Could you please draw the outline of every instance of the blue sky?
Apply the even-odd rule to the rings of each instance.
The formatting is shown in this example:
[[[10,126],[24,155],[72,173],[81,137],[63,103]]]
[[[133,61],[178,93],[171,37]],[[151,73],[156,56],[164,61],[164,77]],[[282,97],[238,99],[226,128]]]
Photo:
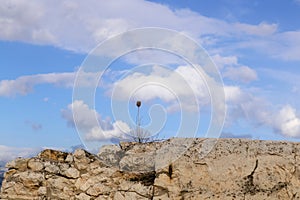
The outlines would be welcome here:
[[[142,122],[146,129],[158,117],[157,127],[166,119],[159,134],[162,138],[174,137],[180,123],[180,113],[170,92],[161,88],[153,87],[146,87],[138,93],[126,99],[128,112],[132,119],[128,120],[112,113],[111,102],[116,102],[120,106],[126,95],[131,92],[129,83],[140,84],[148,80],[154,81],[166,75],[163,80],[166,85],[171,84],[176,88],[177,96],[181,96],[181,82],[177,81],[176,74],[180,74],[190,84],[199,105],[193,111],[200,109],[201,115],[192,112],[191,116],[200,116],[200,127],[196,135],[200,138],[208,127],[211,113],[209,99],[199,77],[194,77],[189,67],[176,56],[157,51],[137,51],[122,57],[113,63],[100,84],[96,81],[95,103],[94,107],[88,102],[73,100],[73,91],[76,74],[92,50],[102,42],[118,34],[138,28],[157,27],[178,31],[192,38],[204,48],[212,59],[221,75],[224,85],[225,102],[227,107],[225,122],[221,137],[236,137],[258,139],[299,141],[300,135],[300,105],[298,98],[300,91],[300,0],[268,0],[264,1],[222,0],[205,1],[201,0],[155,0],[151,1],[137,0],[107,1],[46,1],[4,0],[0,6],[0,97],[1,114],[0,139],[0,160],[7,160],[19,155],[26,156],[45,148],[68,149],[83,142],[94,141],[93,149],[110,140],[111,135],[121,137],[122,130],[128,130],[134,126],[136,110],[133,102],[139,98],[144,101],[141,108]],[[72,110],[80,115],[77,122],[78,133],[75,127]],[[89,73],[86,80],[93,82],[98,78]],[[109,136],[101,134],[97,128],[99,123]],[[112,89],[116,89],[116,96],[112,97]],[[147,115],[150,108],[153,115]],[[183,109],[189,109],[182,103]]]

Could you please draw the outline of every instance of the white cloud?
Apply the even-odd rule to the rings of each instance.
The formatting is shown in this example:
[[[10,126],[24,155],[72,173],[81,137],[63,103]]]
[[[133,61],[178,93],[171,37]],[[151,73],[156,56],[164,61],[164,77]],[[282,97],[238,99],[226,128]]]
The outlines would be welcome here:
[[[236,42],[232,45],[237,49],[253,49],[258,52],[262,53],[276,59],[280,59],[289,61],[293,60],[298,61],[300,60],[300,31],[296,30],[298,31],[290,31],[277,33],[269,36],[270,37],[264,38],[254,37],[244,41]]]
[[[221,52],[242,48],[250,48],[260,51],[276,58],[298,60],[300,59],[299,31],[278,32],[278,24],[262,22],[258,24],[234,23],[230,23],[223,20],[207,17],[187,9],[180,9],[172,10],[168,6],[143,0],[102,1],[92,0],[88,3],[77,0],[71,1],[56,1],[55,5],[52,1],[48,0],[44,1],[33,0],[29,2],[25,0],[2,0],[0,7],[0,40],[21,41],[37,44],[44,44],[51,45],[66,49],[83,52],[88,52],[102,41],[112,36],[134,28],[147,27],[162,27],[176,30],[181,32],[186,33],[208,47],[214,44],[214,48],[220,48],[219,42],[223,45]],[[222,42],[231,41],[230,46],[224,46]]]
[[[169,52],[165,52],[161,50],[156,50],[152,49],[150,50],[143,50],[135,51],[130,54],[125,55],[123,58],[127,63],[139,65],[140,64],[145,65],[143,64],[150,63],[158,63],[161,65],[166,65],[173,64],[182,65],[187,64],[187,63],[183,61],[183,59]]]
[[[233,66],[238,65],[238,58],[235,56],[222,56],[219,54],[214,54],[216,55],[211,56],[212,59],[216,65],[219,69],[222,69],[227,66]]]
[[[239,88],[241,87],[235,86],[225,86],[224,88],[225,94],[225,98],[227,102],[231,102],[236,103],[241,102],[239,101],[243,100],[243,93],[241,89]]]
[[[239,65],[236,55],[224,57],[220,56],[226,50],[247,49],[255,49],[275,58],[290,60],[300,60],[300,31],[279,32],[278,25],[262,22],[258,24],[231,23],[221,20],[207,17],[187,9],[181,9],[173,10],[166,6],[157,3],[141,0],[103,1],[91,0],[87,3],[79,0],[69,1],[3,0],[0,5],[0,40],[21,41],[37,44],[45,44],[73,50],[87,52],[97,44],[111,36],[133,28],[144,27],[163,27],[177,30],[199,39],[200,43],[217,48],[221,44],[225,44],[213,58],[220,69],[224,70],[225,77],[244,82],[249,82],[257,79],[257,73],[248,67]],[[163,77],[159,74],[152,73],[148,75],[137,73],[115,83],[114,87],[120,91],[119,98],[125,98],[135,87],[147,82],[157,82],[174,89],[175,93],[183,97],[190,97],[193,93],[201,105],[205,105],[209,101],[207,91],[202,80],[191,70],[180,67],[173,72]],[[250,118],[258,123],[268,124],[283,133],[287,130],[297,130],[289,125],[298,123],[295,111],[285,108],[282,112],[289,114],[289,120],[282,120],[285,128],[278,127],[271,123],[268,114],[273,116],[271,111],[263,107],[267,102],[238,87],[225,87],[226,99],[235,115]],[[15,80],[0,80],[0,96],[6,96],[25,95],[32,91],[37,84],[53,84],[69,88],[73,87],[75,73],[54,73],[19,77]],[[158,97],[173,103],[177,99],[168,89],[155,85],[146,86],[135,95],[149,100]],[[97,133],[96,122],[86,122],[83,118],[80,122],[82,127]],[[117,130],[112,123],[105,123],[111,130]],[[92,113],[97,116],[91,108],[86,108],[86,114]],[[90,84],[90,79],[85,79],[82,84]],[[190,89],[188,89],[186,82],[189,82]],[[229,40],[231,45],[226,45]],[[136,62],[133,57],[131,62]],[[122,85],[125,81],[129,83]],[[187,81],[183,81],[182,76]]]
[[[97,141],[106,140],[114,138],[119,139],[124,139],[129,136],[131,130],[127,124],[125,122],[121,121],[116,121],[115,123],[111,124],[113,128],[102,131],[104,130],[99,128],[101,127],[93,127],[86,135],[86,140],[91,141]],[[128,135],[125,135],[126,134]]]
[[[300,138],[300,118],[297,114],[295,108],[289,105],[285,105],[280,109],[274,109],[270,103],[266,100],[260,97],[255,96],[249,91],[243,90],[237,86],[225,86],[225,94],[229,112],[227,119],[227,125],[231,124],[236,123],[240,120],[245,120],[251,123],[255,126],[267,126],[273,129],[275,132],[288,137]]]
[[[109,118],[103,120],[100,115],[95,109],[89,108],[89,106],[82,101],[74,101],[73,103],[68,105],[68,108],[61,111],[62,116],[67,122],[70,125],[77,128],[84,136],[84,139],[88,141],[95,141],[108,140],[112,138],[117,138],[119,139],[126,138],[125,133],[130,133],[130,128],[125,122],[121,121],[116,121],[113,124]]]
[[[25,0],[3,0],[0,6],[0,39],[4,40],[19,41],[42,44],[48,44],[71,50],[88,52],[90,50],[100,42],[107,38],[133,28],[146,27],[162,27],[177,30],[186,33],[195,38],[199,38],[199,41],[206,43],[208,34],[213,37],[209,40],[216,42],[223,39],[218,36],[230,38],[242,38],[246,36],[261,37],[265,40],[266,36],[275,35],[277,30],[277,25],[263,22],[256,25],[241,23],[229,23],[223,20],[207,17],[187,9],[180,9],[172,10],[168,6],[143,0],[102,1],[90,0],[88,3],[77,0],[71,1],[52,1],[48,0],[44,1],[33,0],[29,2]]]
[[[228,111],[227,120],[227,124],[231,124],[241,119],[245,120],[255,125],[264,125],[269,124],[270,117],[269,116],[271,113],[268,102],[262,98],[254,96],[250,90],[242,89],[238,86],[225,86],[224,90],[227,104]]]
[[[194,68],[187,66],[180,66],[173,70],[167,69],[154,65],[151,72],[148,74],[140,72],[133,72],[124,78],[115,82],[111,86],[111,90],[110,94],[114,98],[120,100],[129,100],[130,98],[139,99],[143,101],[149,101],[158,98],[170,104],[167,110],[174,111],[175,108],[179,110],[181,105],[183,109],[196,112],[199,108],[199,105],[207,105],[210,101],[210,96],[205,81]],[[207,75],[203,74],[201,75],[206,76],[207,80],[213,82]]]
[[[226,68],[225,72],[223,74],[224,77],[232,80],[239,81],[244,83],[248,83],[252,81],[257,80],[257,73],[252,69],[246,66],[241,66],[239,67],[230,67]]]
[[[49,84],[53,84],[65,87],[72,87],[73,85],[74,80],[75,76],[75,73],[51,73],[49,74],[40,74],[28,76],[22,76],[14,80],[4,80],[0,81],[0,96],[5,96],[7,97],[19,95],[26,95],[31,92],[32,92],[35,85],[40,84],[48,83]]]
[[[8,162],[9,161],[14,159],[18,157],[29,157],[34,156],[43,149],[41,148],[27,148],[13,147],[2,145],[0,145],[0,161]]]
[[[238,60],[238,56],[221,56],[220,54],[216,54],[210,57],[212,58],[212,59],[222,73],[223,77],[231,80],[238,81],[242,83],[248,83],[252,81],[257,80],[258,76],[255,70],[247,66],[241,65]]]
[[[286,106],[282,107],[280,111],[274,117],[273,125],[276,132],[282,133],[283,135],[291,137],[300,137],[300,117],[296,114],[296,110],[294,108],[289,105],[284,105]]]
[[[154,65],[152,72],[145,74],[138,72],[134,72],[125,78],[114,83],[112,86],[116,94],[114,98],[126,100],[132,95],[137,99],[148,101],[157,98],[159,98],[170,104],[169,110],[172,109],[178,110],[178,107],[174,106],[178,96],[182,96],[184,100],[187,99],[189,100],[195,96],[200,106],[208,105],[210,96],[206,90],[205,82],[198,76],[196,71],[193,68],[185,66],[181,66],[172,71],[164,70]],[[300,137],[300,120],[295,113],[295,110],[291,107],[285,107],[280,110],[274,108],[270,102],[258,95],[262,91],[256,91],[260,89],[242,88],[238,86],[233,86],[225,85],[224,87],[226,103],[228,110],[227,120],[226,124],[231,125],[237,123],[241,120],[245,120],[253,126],[266,126],[283,135],[291,137]],[[230,78],[240,77],[242,81],[251,81],[257,78],[256,73],[249,68],[245,67],[241,67],[241,71],[224,67],[233,71]],[[189,101],[184,101],[180,103],[183,108],[193,110],[195,106],[189,107]],[[177,95],[175,95],[168,91],[172,91]],[[236,63],[231,61],[228,63]],[[145,87],[139,87],[144,85],[145,83]],[[190,86],[190,90],[186,88]]]
[[[58,73],[40,74],[25,76],[18,77],[17,79],[13,80],[1,80],[0,83],[0,96],[9,97],[13,97],[17,95],[26,95],[33,91],[35,85],[44,84],[52,84],[61,87],[69,88],[73,88],[75,79],[76,77],[76,73],[74,72],[67,72],[65,73]],[[77,80],[79,85],[83,86],[87,86],[96,85],[97,83],[97,75],[93,73],[82,73],[81,78],[81,80]]]
[[[276,32],[278,27],[277,24],[268,24],[264,22],[261,23],[257,25],[254,25],[238,23],[234,24],[234,25],[238,31],[239,30],[243,33],[245,33],[249,35],[263,36],[267,36],[272,35]]]
[[[29,2],[25,0],[2,0],[0,7],[0,40],[21,41],[37,44],[46,44],[81,52],[88,52],[102,41],[112,36],[134,28],[147,27],[162,27],[176,30],[189,35],[208,47],[212,46],[222,52],[226,52],[243,48],[251,48],[262,52],[274,57],[289,60],[300,60],[299,54],[300,50],[299,31],[279,32],[278,25],[273,23],[267,23],[263,21],[257,24],[235,23],[230,23],[224,20],[207,17],[187,9],[171,9],[167,6],[156,3],[143,0],[122,0],[121,2],[116,0],[106,1],[89,0],[88,3],[77,0],[71,1],[55,1],[55,4],[49,0],[43,1],[33,0]],[[230,41],[230,46],[223,45],[228,41]]]

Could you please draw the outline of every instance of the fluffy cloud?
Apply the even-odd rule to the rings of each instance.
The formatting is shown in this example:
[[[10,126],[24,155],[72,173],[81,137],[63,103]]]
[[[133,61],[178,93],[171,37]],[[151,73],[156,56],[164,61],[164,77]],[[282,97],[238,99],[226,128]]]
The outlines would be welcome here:
[[[86,135],[86,140],[91,141],[98,141],[112,139],[116,138],[117,139],[126,139],[129,135],[131,130],[130,127],[124,122],[119,120],[115,122],[110,124],[111,126],[111,128],[110,129],[106,129],[104,130],[98,126],[97,127],[93,127]]]
[[[243,99],[244,94],[240,87],[236,86],[225,86],[224,88],[225,94],[225,98],[227,102],[236,103],[238,103],[242,101]]]
[[[87,3],[79,0],[69,1],[46,0],[42,1],[34,0],[30,1],[22,0],[3,0],[0,5],[0,40],[20,41],[38,44],[46,44],[81,52],[87,52],[100,42],[111,36],[133,28],[144,27],[163,27],[177,30],[199,39],[201,43],[217,52],[213,58],[220,69],[224,71],[224,77],[243,82],[249,82],[257,79],[257,73],[248,67],[239,65],[236,56],[221,57],[222,52],[230,52],[237,49],[254,49],[273,57],[288,60],[300,60],[300,31],[279,32],[277,24],[261,23],[257,24],[231,23],[221,20],[207,17],[187,9],[179,9],[175,10],[157,3],[141,0],[103,1],[91,0]],[[236,86],[225,86],[226,100],[234,117],[241,117],[250,119],[260,124],[267,124],[273,127],[276,131],[287,134],[287,130],[291,131],[291,135],[295,135],[297,128],[298,120],[295,109],[286,107],[280,111],[275,112],[279,117],[281,112],[287,114],[286,118],[282,117],[274,119],[276,115],[265,106],[268,102]],[[174,73],[170,73],[163,77],[154,73],[148,75],[136,73],[125,78],[133,85],[122,85],[124,80],[119,81],[113,86],[121,92],[119,98],[124,98],[135,85],[140,85],[147,81],[154,81],[173,88],[176,94],[182,97],[189,97],[195,95],[200,105],[206,105],[209,100],[207,92],[202,79],[197,78],[192,70],[179,67]],[[15,80],[0,80],[0,96],[6,96],[25,95],[33,91],[35,84],[53,84],[72,89],[75,76],[75,73],[53,73],[19,77]],[[170,102],[176,102],[176,97],[166,88],[151,84],[143,86],[145,90],[141,90],[135,94],[149,100],[158,97]],[[86,112],[97,116],[98,122],[90,122],[80,119],[81,127],[93,135],[102,137],[97,129],[97,123],[108,126],[107,130],[116,130],[117,135],[122,123],[106,123],[106,120],[99,120],[96,111],[86,107]],[[272,120],[284,123],[283,127],[271,123]],[[81,84],[90,84],[89,79],[85,79]],[[68,122],[72,123],[73,118],[69,115]],[[181,77],[188,81],[189,88],[186,83]],[[79,108],[85,108],[83,103]],[[230,46],[225,45],[230,41]],[[190,106],[187,102],[184,106]],[[135,63],[134,57],[131,62]],[[64,117],[68,116],[64,112]]]
[[[179,66],[173,71],[165,68],[153,65],[151,72],[148,74],[140,72],[134,72],[130,74],[123,79],[119,80],[111,85],[111,94],[113,98],[124,100],[129,100],[130,98],[139,99],[143,101],[149,101],[158,98],[170,104],[168,110],[180,109],[180,105],[184,109],[191,111],[197,111],[201,105],[207,105],[210,101],[210,96],[205,81],[194,68],[187,66]],[[213,82],[210,78],[206,75],[207,80]]]
[[[289,105],[284,105],[286,106],[282,107],[280,111],[274,117],[273,125],[276,132],[278,132],[290,137],[300,137],[300,117],[296,114],[296,110],[294,108]]]
[[[125,133],[130,133],[130,128],[126,123],[122,121],[117,121],[112,123],[110,119],[102,119],[99,113],[94,109],[89,108],[89,106],[82,101],[74,101],[73,103],[68,105],[68,108],[61,111],[62,117],[66,120],[69,125],[77,128],[79,132],[83,134],[85,140],[90,141],[97,141],[108,140],[114,138],[122,139],[126,137]]]
[[[270,119],[269,115],[271,114],[269,107],[269,103],[264,99],[256,96],[252,94],[251,90],[242,89],[237,86],[225,86],[224,91],[225,89],[225,94],[228,111],[227,124],[231,124],[241,119],[247,120],[249,122],[256,125],[263,125],[268,124]]]
[[[212,59],[221,72],[224,78],[226,78],[243,83],[248,83],[252,81],[257,80],[257,74],[255,70],[247,66],[241,65],[238,60],[237,56],[221,56],[220,54],[216,54],[210,57],[212,58]]]
[[[73,85],[74,80],[75,76],[75,73],[61,73],[59,74],[55,73],[51,73],[49,74],[40,74],[28,76],[22,76],[14,80],[4,80],[0,81],[0,96],[5,96],[7,97],[19,95],[26,95],[31,92],[32,92],[35,85],[48,83],[49,84],[53,84],[65,87],[72,87]]]
[[[175,111],[180,108],[175,106],[179,95],[184,102],[180,102],[183,109],[194,110],[196,105],[191,106],[189,103],[191,98],[195,98],[201,107],[209,104],[209,94],[206,87],[205,82],[201,80],[193,68],[186,66],[181,66],[172,71],[167,70],[157,66],[153,66],[152,71],[146,74],[139,72],[134,72],[122,79],[113,83],[111,87],[110,95],[114,94],[112,97],[118,100],[128,100],[133,95],[136,99],[140,99],[144,101],[148,101],[156,98],[160,98],[169,104],[168,111]],[[254,95],[255,91],[237,86],[231,86],[225,85],[224,88],[226,102],[228,110],[227,125],[238,123],[239,120],[245,120],[255,126],[269,126],[276,132],[289,137],[300,137],[300,118],[296,115],[296,110],[289,105],[283,107],[279,110],[274,109],[271,103],[261,97]],[[76,120],[77,128],[84,133],[85,139],[91,141],[95,140],[99,141],[104,140],[108,140],[112,138],[125,138],[124,133],[130,133],[130,128],[126,123],[119,121],[112,123],[110,119],[103,119],[97,111],[91,108],[82,101],[74,101],[66,110],[62,110],[62,115],[67,121],[70,126],[75,126],[74,120]],[[74,119],[73,115],[77,117]]]
[[[228,110],[227,125],[231,124],[236,123],[240,120],[245,120],[251,123],[255,126],[267,126],[273,129],[275,133],[281,134],[285,136],[299,138],[300,136],[300,118],[297,114],[296,109],[289,105],[285,105],[280,109],[274,109],[270,103],[266,100],[260,97],[253,95],[251,91],[243,90],[237,86],[225,86],[225,93]]]
[[[177,30],[186,33],[195,38],[198,38],[201,43],[206,45],[222,43],[223,39],[232,41],[230,48],[236,48],[251,47],[257,48],[262,47],[263,51],[272,53],[272,55],[277,54],[283,58],[299,59],[299,42],[293,44],[292,40],[299,38],[299,31],[278,33],[278,28],[276,24],[270,24],[263,22],[258,24],[232,23],[217,19],[207,17],[187,9],[178,9],[174,10],[165,5],[160,4],[143,0],[104,1],[90,0],[88,3],[77,0],[73,1],[49,1],[51,0],[43,1],[33,0],[29,2],[25,0],[3,0],[0,6],[0,40],[21,41],[33,43],[52,45],[71,50],[88,52],[100,42],[107,38],[133,28],[146,27],[162,27]]]

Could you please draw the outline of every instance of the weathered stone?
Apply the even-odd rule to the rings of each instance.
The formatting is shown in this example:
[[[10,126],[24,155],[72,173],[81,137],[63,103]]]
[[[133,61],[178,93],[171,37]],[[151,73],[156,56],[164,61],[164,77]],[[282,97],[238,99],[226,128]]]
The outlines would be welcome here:
[[[5,174],[0,194],[0,198],[9,200],[16,199],[92,199],[96,200],[109,199],[123,200],[140,199],[189,199],[193,200],[204,199],[222,199],[226,200],[237,199],[300,199],[300,143],[231,139],[185,139],[177,138],[162,142],[141,144],[137,143],[121,143],[121,145],[105,146],[97,156],[89,153],[84,150],[76,150],[74,154],[66,153],[50,150],[43,151],[36,157],[29,159],[17,159],[7,164],[8,169]]]
[[[68,155],[68,153],[63,152],[55,150],[49,149],[47,149],[43,151],[37,156],[40,158],[42,158],[48,160],[61,162],[65,161],[65,160]]]
[[[39,196],[45,196],[47,193],[47,188],[45,187],[39,187],[38,192]]]
[[[37,187],[41,184],[44,179],[44,175],[41,173],[34,172],[28,171],[24,172],[19,173],[19,177],[18,177],[22,183],[25,187],[34,188],[32,187]]]
[[[30,159],[28,162],[28,168],[34,171],[41,171],[44,167],[43,163],[39,161],[36,159]]]
[[[155,154],[153,153],[149,153],[145,152],[147,153],[133,153],[127,154],[121,159],[119,164],[120,168],[120,170],[125,171],[142,172],[151,171],[155,170]]]
[[[121,192],[116,192],[113,199],[116,200],[126,200],[124,194],[123,196]]]
[[[67,154],[67,158],[66,156],[65,162],[72,163],[74,160],[73,155],[69,154],[68,156]]]
[[[91,197],[84,193],[82,193],[76,196],[76,200],[90,200],[91,198]]]
[[[80,176],[80,172],[75,168],[68,168],[70,169],[66,170],[65,174],[67,177],[75,179],[79,177]]]
[[[84,175],[82,176],[76,180],[75,185],[75,187],[79,190],[86,191],[90,186],[91,185],[87,183],[87,182],[89,178],[89,177],[88,175]]]
[[[60,173],[63,175],[66,175],[66,171],[70,168],[70,165],[67,163],[60,163],[59,166]]]
[[[86,151],[82,149],[77,149],[76,151],[75,149],[74,156],[74,160],[76,168],[80,170],[84,170],[88,168],[90,161],[91,163],[91,158],[95,156],[91,156],[91,154]]]
[[[112,189],[101,184],[96,184],[94,185],[87,190],[87,194],[93,196],[99,196],[101,194],[109,194],[109,193],[111,190]]]
[[[61,171],[60,170],[58,166],[56,164],[47,162],[45,164],[45,171],[50,173],[57,174]]]
[[[85,158],[90,156],[91,154],[83,149],[77,149],[76,151],[75,149],[74,156],[75,158],[80,159]]]
[[[20,171],[25,171],[27,168],[28,159],[17,158],[17,159],[7,163],[6,166],[6,168],[11,169],[16,169]]]
[[[120,161],[124,155],[124,151],[119,147],[121,146],[115,145],[106,145],[102,147],[101,147],[100,151],[98,154],[99,158],[102,162],[108,166],[111,166],[118,167]]]

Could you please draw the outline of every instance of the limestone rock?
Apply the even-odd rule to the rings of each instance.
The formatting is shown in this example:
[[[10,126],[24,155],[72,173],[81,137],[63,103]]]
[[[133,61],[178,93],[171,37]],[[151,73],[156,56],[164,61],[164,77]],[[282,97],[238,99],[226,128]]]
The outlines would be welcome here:
[[[91,197],[84,193],[80,193],[80,194],[76,196],[76,200],[90,200],[91,198]]]
[[[25,171],[27,168],[28,159],[24,159],[18,158],[17,159],[7,163],[6,166],[6,168],[11,169],[16,169],[20,171]]]
[[[60,171],[59,167],[54,163],[47,162],[43,165],[45,165],[45,171],[52,174],[58,174]]]
[[[233,139],[205,139],[201,138],[191,139],[174,138],[166,141],[142,144],[130,142],[123,142],[119,145],[104,146],[96,156],[82,149],[75,150],[74,154],[51,150],[45,150],[35,157],[28,159],[19,158],[8,163],[1,189],[0,198],[9,200],[18,199],[56,199],[89,200],[111,199],[118,200],[145,199],[163,200],[168,199],[227,199],[300,199],[300,143]]]
[[[107,165],[117,167],[119,166],[120,159],[123,157],[124,152],[121,148],[120,146],[116,145],[105,145],[103,146],[102,146],[99,153],[98,152],[99,159],[100,159]]]
[[[80,173],[76,168],[68,168],[70,169],[66,170],[66,173],[65,173],[68,178],[72,178],[75,179],[79,177]]]
[[[40,171],[44,168],[44,164],[40,162],[38,161],[40,160],[34,159],[30,159],[28,162],[28,168],[32,170],[33,171]]]
[[[64,162],[66,158],[68,155],[68,153],[62,152],[55,150],[49,149],[47,149],[43,151],[37,156],[40,158],[42,158],[48,160],[56,161],[60,162]]]

